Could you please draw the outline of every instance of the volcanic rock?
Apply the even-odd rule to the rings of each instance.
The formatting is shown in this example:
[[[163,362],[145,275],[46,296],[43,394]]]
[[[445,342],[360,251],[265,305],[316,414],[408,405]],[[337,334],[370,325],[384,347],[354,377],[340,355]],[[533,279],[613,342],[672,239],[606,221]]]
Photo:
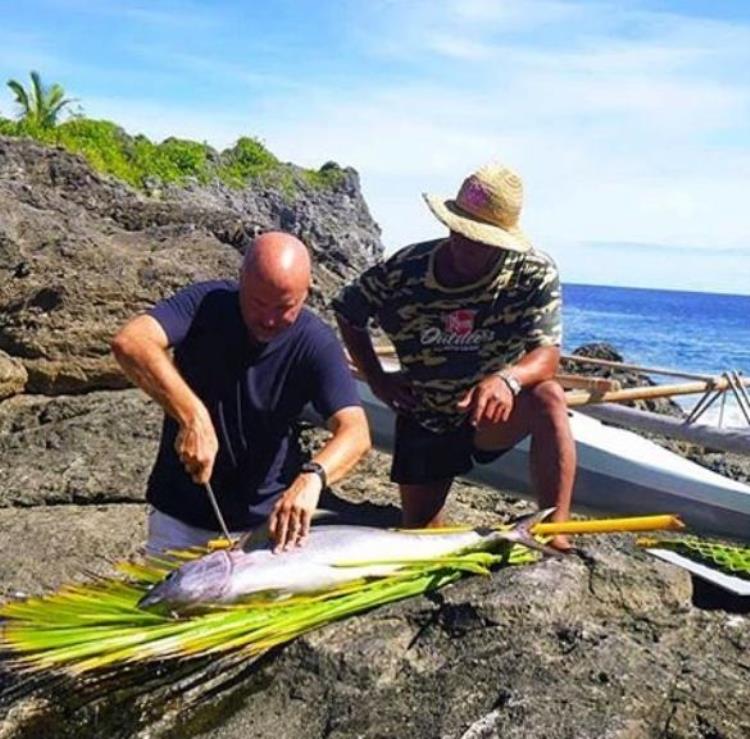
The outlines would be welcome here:
[[[161,200],[151,199],[114,180],[95,174],[82,158],[23,139],[0,138],[0,348],[18,360],[28,370],[27,393],[57,394],[126,387],[109,351],[110,338],[127,319],[192,281],[236,277],[243,249],[257,232],[280,228],[298,235],[311,249],[314,265],[313,307],[322,310],[336,286],[350,278],[382,252],[377,229],[362,198],[356,172],[343,169],[339,183],[328,188],[314,187],[298,176],[292,192],[264,184],[235,191],[220,183],[186,190],[170,188]]]

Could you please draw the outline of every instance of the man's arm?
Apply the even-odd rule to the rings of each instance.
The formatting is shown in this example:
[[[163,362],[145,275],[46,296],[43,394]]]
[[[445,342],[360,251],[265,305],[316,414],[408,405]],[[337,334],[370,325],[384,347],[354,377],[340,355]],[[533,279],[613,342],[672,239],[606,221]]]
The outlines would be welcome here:
[[[342,314],[336,312],[336,320],[345,345],[355,365],[369,385],[378,382],[384,373],[382,365],[375,351],[368,328],[356,326],[348,321]]]
[[[385,372],[374,348],[371,337],[367,328],[361,328],[352,324],[341,314],[337,313],[336,317],[339,328],[346,347],[354,363],[363,376],[375,395],[388,405],[395,410],[413,410],[417,402],[412,393],[408,382],[401,372]]]
[[[514,394],[501,373],[493,373],[480,381],[464,395],[457,405],[460,411],[470,411],[469,422],[476,427],[480,422],[499,423],[507,421],[514,407]],[[523,388],[532,387],[541,382],[554,378],[559,364],[560,350],[558,346],[542,346],[534,349],[527,353],[514,365],[503,370],[512,374]]]
[[[165,411],[178,422],[180,428],[175,444],[178,456],[196,483],[203,484],[210,479],[218,447],[218,441],[207,409],[181,376],[168,353],[169,342],[165,331],[157,320],[147,315],[141,315],[131,320],[120,330],[111,343],[113,353],[127,377],[161,405]]]
[[[560,346],[540,346],[527,353],[514,365],[508,369],[518,380],[522,387],[530,387],[546,380],[553,379],[559,369],[560,355]]]
[[[343,340],[353,361],[376,396],[395,410],[412,409],[415,404],[408,382],[401,372],[385,372],[375,352],[368,328],[369,320],[392,299],[391,268],[393,260],[398,260],[398,254],[387,261],[376,264],[367,270],[355,281],[344,288],[334,299],[332,304]]]
[[[312,461],[322,466],[329,484],[342,479],[347,473],[371,447],[371,443],[367,419],[362,407],[350,406],[337,411],[328,419],[327,424],[332,436]],[[279,499],[274,507],[269,520],[269,532],[275,543],[275,551],[303,544],[309,532],[313,514],[316,508],[322,489],[322,480],[316,473],[301,473]]]

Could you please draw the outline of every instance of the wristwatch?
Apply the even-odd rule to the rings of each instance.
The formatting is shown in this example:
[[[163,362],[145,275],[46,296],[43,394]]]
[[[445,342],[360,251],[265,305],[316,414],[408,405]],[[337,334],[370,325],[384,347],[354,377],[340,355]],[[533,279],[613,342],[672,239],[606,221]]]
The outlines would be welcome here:
[[[511,372],[507,370],[503,370],[497,374],[506,384],[514,397],[518,396],[522,389],[522,385],[516,376]]]
[[[319,478],[321,482],[321,489],[324,490],[327,488],[327,474],[323,466],[316,462],[312,461],[308,461],[303,464],[300,469],[300,473],[307,473],[316,474]]]

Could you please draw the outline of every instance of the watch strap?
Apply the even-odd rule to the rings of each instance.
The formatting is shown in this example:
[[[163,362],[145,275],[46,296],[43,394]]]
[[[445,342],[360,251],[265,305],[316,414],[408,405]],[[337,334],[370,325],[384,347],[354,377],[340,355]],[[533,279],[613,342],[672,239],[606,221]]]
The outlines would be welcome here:
[[[522,385],[516,376],[512,372],[504,370],[498,373],[498,375],[506,384],[514,397],[517,397],[520,393],[522,389]]]
[[[316,462],[312,461],[308,461],[303,464],[300,469],[300,473],[305,473],[316,474],[321,481],[321,489],[324,490],[327,488],[327,474],[323,466]]]

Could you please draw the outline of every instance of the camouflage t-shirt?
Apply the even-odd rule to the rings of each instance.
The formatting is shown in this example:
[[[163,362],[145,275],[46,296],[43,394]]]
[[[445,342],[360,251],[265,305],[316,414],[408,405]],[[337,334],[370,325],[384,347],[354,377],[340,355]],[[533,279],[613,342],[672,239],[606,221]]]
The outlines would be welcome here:
[[[402,367],[407,374],[419,402],[418,410],[412,414],[422,426],[432,431],[443,432],[461,425],[467,415],[455,406],[465,393],[484,377],[514,364],[527,352],[538,347],[559,345],[561,341],[561,294],[557,269],[549,257],[537,251],[520,253],[504,250],[494,268],[474,284],[448,288],[437,281],[434,272],[435,255],[443,239],[407,246],[387,260],[372,267],[340,292],[333,302],[334,310],[355,327],[365,328],[370,318],[375,317],[394,345]]]

